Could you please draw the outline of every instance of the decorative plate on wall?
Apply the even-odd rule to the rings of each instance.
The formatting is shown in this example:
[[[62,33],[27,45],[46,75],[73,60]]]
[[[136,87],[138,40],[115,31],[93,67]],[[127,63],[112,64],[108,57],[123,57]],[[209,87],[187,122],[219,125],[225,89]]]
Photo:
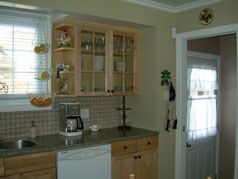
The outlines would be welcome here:
[[[201,24],[206,25],[210,24],[213,20],[214,16],[214,14],[212,10],[208,8],[203,9],[200,13],[199,18]]]

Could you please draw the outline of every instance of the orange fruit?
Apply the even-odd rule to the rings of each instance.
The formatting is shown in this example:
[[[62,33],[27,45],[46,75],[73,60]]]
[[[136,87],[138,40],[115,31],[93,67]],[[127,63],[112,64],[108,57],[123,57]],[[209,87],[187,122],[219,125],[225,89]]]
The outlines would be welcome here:
[[[49,97],[44,100],[44,104],[47,106],[52,104],[52,98]]]
[[[33,99],[32,97],[30,101],[33,106],[34,104],[34,100],[36,100],[36,98],[34,96]]]

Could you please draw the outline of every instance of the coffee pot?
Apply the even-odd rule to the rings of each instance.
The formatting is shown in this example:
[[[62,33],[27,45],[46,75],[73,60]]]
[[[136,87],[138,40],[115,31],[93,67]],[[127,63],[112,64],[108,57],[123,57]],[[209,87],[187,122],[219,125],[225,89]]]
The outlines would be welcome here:
[[[72,103],[61,103],[59,104],[60,110],[60,128],[59,132],[61,135],[68,136],[75,136],[82,135],[83,129],[84,129],[83,122],[80,115],[80,103],[76,102]]]
[[[80,116],[74,117],[76,116],[68,116],[67,119],[67,132],[77,132],[79,130],[83,130],[84,126],[83,128],[83,123],[81,118]]]

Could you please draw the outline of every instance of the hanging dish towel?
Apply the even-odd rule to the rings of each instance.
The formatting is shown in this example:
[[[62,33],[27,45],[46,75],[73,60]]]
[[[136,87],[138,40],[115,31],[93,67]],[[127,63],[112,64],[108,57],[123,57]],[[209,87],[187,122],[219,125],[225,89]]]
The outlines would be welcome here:
[[[177,128],[177,124],[176,109],[176,102],[174,101],[169,101],[168,104],[168,117],[166,130],[169,132],[170,125],[171,124],[169,123],[173,121],[173,129],[176,129]]]

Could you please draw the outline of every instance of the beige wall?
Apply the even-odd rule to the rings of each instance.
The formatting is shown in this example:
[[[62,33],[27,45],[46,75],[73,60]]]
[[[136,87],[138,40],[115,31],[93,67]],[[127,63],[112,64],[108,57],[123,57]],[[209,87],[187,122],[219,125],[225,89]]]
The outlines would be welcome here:
[[[238,1],[236,0],[226,0],[226,1],[211,5],[205,6],[212,9],[214,13],[214,18],[213,22],[209,25],[203,26],[199,21],[199,14],[200,12],[204,7],[194,9],[176,14],[176,25],[178,33],[186,32],[201,29],[212,27],[225,25],[238,23],[238,13],[237,9],[238,5]]]
[[[209,27],[235,23],[238,23],[238,13],[237,9],[238,5],[238,0],[228,0],[224,2],[209,6],[207,6],[214,10],[215,16],[214,22],[208,26],[202,26],[198,20],[198,14],[202,8],[199,8],[176,14],[169,13],[158,10],[131,4],[118,0],[91,0],[87,1],[83,0],[71,0],[67,1],[63,0],[43,0],[39,1],[33,0],[10,0],[7,2],[12,2],[48,8],[73,12],[120,20],[154,26],[154,28],[143,32],[142,41],[149,45],[143,45],[141,50],[142,56],[142,92],[141,96],[136,97],[128,97],[128,105],[133,108],[129,115],[133,125],[144,128],[159,130],[160,134],[159,165],[159,179],[170,179],[174,178],[174,163],[175,141],[175,136],[174,131],[168,133],[164,130],[166,122],[167,108],[167,104],[162,98],[165,88],[160,86],[160,74],[162,70],[167,69],[172,72],[172,80],[175,85],[175,40],[171,39],[170,32],[172,27],[176,26],[179,33]]]
[[[193,51],[207,53],[213,54],[220,55],[220,41],[219,37],[213,37],[209,38],[206,38],[190,40],[188,42],[187,47],[189,51]]]
[[[167,111],[166,108],[166,103],[162,99],[162,91],[164,90],[160,85],[160,73],[163,69],[167,69],[172,72],[173,79],[175,82],[175,50],[174,41],[170,35],[170,29],[175,26],[175,18],[174,14],[161,11],[124,2],[119,0],[91,0],[87,1],[83,0],[43,0],[39,1],[33,0],[10,0],[7,2],[13,2],[42,7],[55,9],[96,16],[131,22],[152,26],[155,28],[143,32],[142,41],[148,45],[143,45],[141,49],[142,57],[142,64],[141,68],[142,74],[142,92],[141,96],[129,97],[127,98],[128,104],[132,109],[132,110],[129,116],[133,125],[138,127],[157,130],[160,130],[159,169],[159,179],[173,179],[174,173],[174,157],[175,147],[174,132],[168,133],[164,131]]]
[[[235,35],[230,35],[228,36],[224,36],[220,37],[221,61],[221,97],[220,120],[220,136],[219,167],[219,179],[223,179],[234,178],[234,164],[235,154],[234,156],[235,150],[235,136],[236,130],[235,132],[236,120],[236,103],[235,99],[236,93],[236,75],[237,71],[236,64],[236,39]]]

